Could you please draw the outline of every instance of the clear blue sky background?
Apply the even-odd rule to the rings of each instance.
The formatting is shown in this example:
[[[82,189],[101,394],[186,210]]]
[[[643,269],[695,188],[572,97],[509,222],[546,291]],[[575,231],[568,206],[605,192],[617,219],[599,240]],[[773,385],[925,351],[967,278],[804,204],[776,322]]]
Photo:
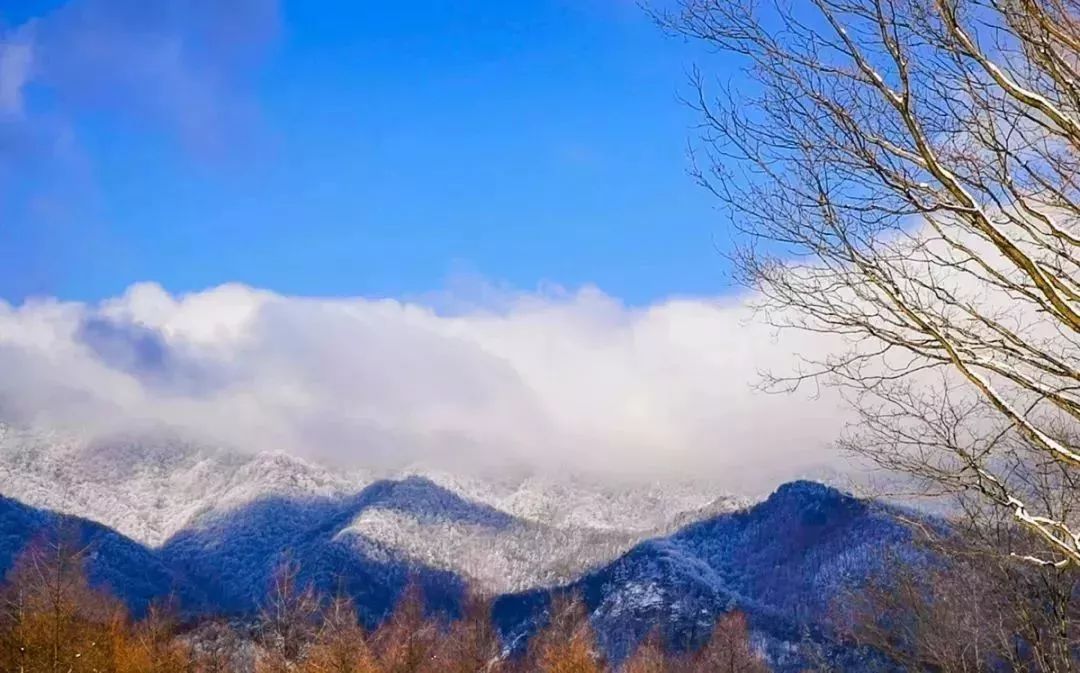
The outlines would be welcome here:
[[[0,31],[9,45],[32,44],[34,67],[17,83],[7,67],[7,89],[21,92],[0,122],[0,297],[16,302],[36,293],[91,300],[114,295],[134,281],[153,280],[181,292],[235,280],[292,294],[410,296],[441,288],[456,273],[476,274],[526,290],[546,281],[573,287],[591,283],[633,305],[672,295],[715,294],[727,291],[723,260],[715,249],[727,236],[711,199],[687,177],[685,149],[696,117],[676,97],[686,91],[686,70],[703,56],[695,47],[663,35],[635,5],[623,0],[288,2],[268,14],[260,0],[243,0],[223,15],[188,16],[182,11],[147,17],[134,0],[0,1]],[[144,32],[180,43],[183,68],[154,72],[161,49]],[[222,34],[236,49],[209,48]],[[206,123],[193,111],[212,110]]]

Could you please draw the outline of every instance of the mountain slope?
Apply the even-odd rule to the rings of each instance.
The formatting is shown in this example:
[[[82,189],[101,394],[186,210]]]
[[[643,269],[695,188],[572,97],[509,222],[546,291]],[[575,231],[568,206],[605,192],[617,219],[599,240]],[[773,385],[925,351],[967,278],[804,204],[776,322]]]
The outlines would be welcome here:
[[[615,561],[560,590],[581,593],[588,607],[602,646],[615,660],[626,656],[649,631],[658,626],[673,643],[689,647],[707,636],[718,616],[735,609],[746,612],[755,637],[779,670],[798,670],[803,663],[798,645],[806,637],[829,649],[825,619],[831,603],[845,587],[853,586],[874,570],[884,548],[907,545],[909,533],[888,511],[814,482],[794,482],[781,487],[765,501],[749,509],[693,524],[666,538],[646,541]],[[550,599],[550,592],[531,592],[501,598],[496,607],[500,626],[512,641],[517,641],[534,628]],[[851,657],[857,653],[835,650],[832,657]]]
[[[368,509],[406,510],[420,518],[442,510],[465,519],[499,520],[499,516],[478,506],[470,508],[455,502],[452,495],[414,480],[376,482],[355,495],[330,498],[262,498],[241,507],[208,516],[169,539],[161,549],[162,559],[198,584],[201,590],[213,597],[213,605],[197,606],[203,610],[244,614],[256,611],[277,568],[288,560],[300,566],[300,580],[330,595],[341,591],[352,597],[368,621],[373,623],[389,609],[409,580],[419,583],[433,606],[452,609],[465,586],[453,573],[429,568],[358,534],[347,532],[351,521]]]
[[[589,479],[535,474],[462,476],[416,466],[402,472],[377,475],[384,479],[402,479],[413,473],[428,477],[444,489],[440,496],[424,488],[400,491],[399,499],[449,498],[486,508],[478,521],[454,518],[450,500],[430,502],[425,506],[367,508],[349,524],[350,531],[415,562],[462,575],[494,594],[562,583],[617,557],[643,539],[672,532],[678,525],[739,506],[741,501],[716,495],[706,483],[658,484],[611,484]],[[163,431],[91,439],[0,424],[0,493],[37,507],[76,514],[107,525],[146,545],[157,548],[183,530],[270,497],[282,500],[339,499],[352,497],[377,480],[374,473],[334,469],[282,454],[243,454],[203,445]]]
[[[402,511],[418,518],[441,516],[496,525],[504,523],[507,516],[484,506],[468,503],[424,480],[378,481],[355,495],[338,497],[264,498],[201,518],[199,523],[178,532],[160,548],[148,548],[98,523],[33,507],[0,495],[0,577],[6,575],[21,552],[40,540],[60,540],[87,551],[86,573],[93,586],[108,590],[139,614],[151,601],[173,595],[186,614],[230,614],[250,618],[264,601],[274,572],[287,560],[299,565],[301,584],[311,584],[324,594],[344,593],[353,598],[367,621],[372,624],[384,616],[408,582],[418,583],[431,607],[453,612],[464,590],[464,583],[450,572],[428,568],[347,529],[351,521],[366,510]]]
[[[64,543],[86,551],[86,570],[91,586],[104,589],[122,600],[137,613],[154,600],[164,598],[174,591],[190,600],[199,600],[195,588],[184,578],[177,575],[155,552],[100,524],[31,507],[0,495],[0,577],[7,575],[21,554],[33,543]]]
[[[495,600],[495,618],[510,646],[520,646],[540,623],[554,593],[580,592],[587,605],[602,648],[616,662],[626,656],[648,632],[657,627],[675,647],[693,647],[707,637],[717,617],[736,608],[746,613],[754,639],[778,671],[800,671],[806,664],[807,643],[812,644],[842,670],[859,670],[861,653],[831,642],[826,618],[836,597],[874,571],[887,548],[911,549],[909,534],[891,509],[862,501],[815,482],[792,482],[752,508],[691,524],[671,535],[643,542],[613,561],[561,587],[505,595]],[[9,568],[17,551],[52,527],[64,527],[92,549],[88,566],[91,582],[111,589],[137,611],[149,601],[175,591],[188,613],[224,613],[250,618],[263,601],[275,570],[286,560],[298,563],[301,580],[326,593],[344,592],[354,599],[369,627],[385,615],[410,580],[419,583],[431,607],[454,613],[465,590],[465,581],[457,574],[425,564],[363,533],[360,523],[370,516],[401,516],[411,521],[492,533],[534,525],[483,504],[466,500],[428,480],[413,478],[377,481],[353,496],[291,498],[267,497],[228,510],[210,513],[172,537],[159,549],[149,549],[98,524],[29,507],[0,497],[0,572]]]
[[[0,493],[34,506],[62,512],[75,513],[104,524],[144,544],[155,547],[206,512],[236,507],[270,493],[282,496],[333,496],[355,491],[372,480],[358,473],[340,474],[283,454],[242,454],[200,444],[164,432],[91,439],[0,424]]]

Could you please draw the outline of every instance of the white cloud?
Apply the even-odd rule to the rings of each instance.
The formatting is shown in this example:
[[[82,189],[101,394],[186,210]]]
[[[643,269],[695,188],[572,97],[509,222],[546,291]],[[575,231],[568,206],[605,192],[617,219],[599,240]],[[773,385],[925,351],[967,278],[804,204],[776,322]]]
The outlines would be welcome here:
[[[23,89],[32,76],[33,52],[32,43],[23,30],[7,37],[0,36],[0,115],[9,116],[20,116],[24,111]]]
[[[109,432],[133,424],[164,423],[211,440],[250,450],[276,449],[355,464],[388,466],[422,460],[452,466],[503,463],[640,475],[708,477],[739,491],[838,465],[829,443],[841,430],[842,416],[835,399],[769,395],[752,390],[760,369],[789,367],[794,353],[826,347],[819,338],[793,333],[777,337],[738,300],[675,299],[632,309],[597,290],[501,295],[496,308],[475,307],[444,315],[425,304],[391,300],[298,298],[231,284],[185,296],[172,296],[155,284],[141,284],[100,305],[48,301],[0,307],[0,413],[17,420]]]

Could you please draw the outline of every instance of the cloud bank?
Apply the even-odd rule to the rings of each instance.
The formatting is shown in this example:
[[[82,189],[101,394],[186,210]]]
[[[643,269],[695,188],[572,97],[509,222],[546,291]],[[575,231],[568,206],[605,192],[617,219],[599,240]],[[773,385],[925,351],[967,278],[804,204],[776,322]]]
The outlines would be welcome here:
[[[178,297],[153,284],[138,284],[119,297],[95,305],[47,300],[0,308],[0,416],[20,423],[59,425],[97,434],[161,423],[205,440],[249,450],[278,450],[351,465],[394,467],[421,461],[454,467],[505,465],[654,477],[704,477],[735,486],[763,485],[837,465],[838,457],[829,446],[844,420],[835,399],[762,394],[752,389],[761,369],[790,367],[794,353],[823,346],[795,333],[778,335],[755,320],[742,300],[673,300],[633,309],[591,287],[574,292],[504,293],[482,305],[454,302],[301,298],[231,284]],[[454,305],[453,312],[437,311],[432,304]]]

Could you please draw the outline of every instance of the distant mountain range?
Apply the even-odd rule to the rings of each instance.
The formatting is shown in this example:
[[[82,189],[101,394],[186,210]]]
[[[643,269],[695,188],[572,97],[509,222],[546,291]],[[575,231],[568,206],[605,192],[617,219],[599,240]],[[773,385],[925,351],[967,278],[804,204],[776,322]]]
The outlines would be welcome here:
[[[174,594],[188,613],[251,614],[257,609],[276,566],[287,556],[300,564],[303,579],[330,593],[343,590],[353,596],[369,625],[383,617],[408,581],[418,581],[432,605],[452,610],[470,581],[497,595],[495,616],[509,643],[520,643],[540,621],[553,593],[578,591],[585,599],[605,651],[617,660],[657,626],[674,642],[691,646],[707,633],[716,617],[735,608],[747,613],[755,639],[779,670],[799,670],[809,641],[836,660],[856,655],[830,644],[823,621],[841,591],[873,571],[885,548],[909,544],[907,531],[886,509],[807,480],[784,485],[763,501],[741,509],[733,498],[683,490],[666,500],[660,494],[606,491],[553,483],[547,496],[539,480],[489,485],[475,478],[455,487],[448,476],[367,480],[282,456],[240,456],[189,446],[161,445],[155,450],[140,442],[80,446],[8,429],[0,435],[0,492],[10,497],[0,498],[0,571],[7,572],[17,551],[48,527],[64,523],[94,550],[88,568],[92,582],[106,585],[136,610],[155,597]],[[61,498],[89,519],[47,511]],[[143,540],[128,537],[105,525],[142,533]]]
[[[344,502],[382,479],[403,480],[418,475],[473,506],[486,506],[490,514],[479,519],[455,517],[444,508],[449,501],[441,495],[426,503],[419,493],[409,507],[378,504],[358,510],[354,518],[342,524],[342,534],[358,535],[415,562],[461,575],[490,592],[515,591],[567,581],[618,556],[643,539],[665,534],[691,521],[744,506],[749,501],[717,493],[708,483],[612,484],[585,479],[532,475],[465,476],[422,467],[383,473],[336,469],[278,453],[244,454],[198,444],[165,434],[123,436],[92,440],[0,425],[0,493],[33,506],[78,515],[106,525],[150,547],[160,547],[179,533],[218,521],[220,517],[264,498]],[[497,517],[502,525],[489,525]]]

